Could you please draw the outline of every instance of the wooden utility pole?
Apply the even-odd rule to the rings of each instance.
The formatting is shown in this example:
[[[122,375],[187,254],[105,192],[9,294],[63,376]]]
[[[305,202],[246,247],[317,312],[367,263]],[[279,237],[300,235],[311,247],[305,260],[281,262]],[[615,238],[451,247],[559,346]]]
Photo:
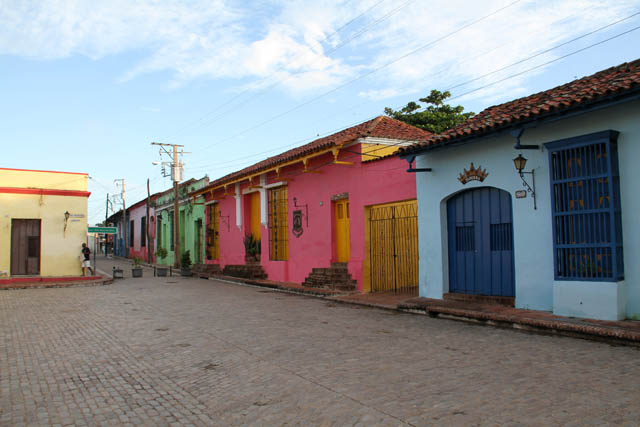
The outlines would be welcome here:
[[[170,157],[172,161],[170,162],[171,170],[171,177],[173,181],[174,189],[174,231],[173,235],[174,249],[174,265],[176,268],[180,268],[180,257],[181,253],[180,242],[180,230],[179,219],[180,215],[179,208],[179,183],[182,178],[183,170],[183,163],[178,156],[186,153],[182,151],[178,153],[178,147],[183,147],[183,145],[151,142],[152,145],[157,145],[161,147],[160,154],[164,153]],[[168,151],[165,147],[171,147],[173,148],[172,152]],[[154,162],[154,164],[158,164],[160,162]],[[162,164],[165,165],[164,161]]]
[[[125,178],[121,179],[117,179],[113,181],[120,181],[122,186],[121,195],[123,207],[122,209],[123,215],[122,214],[123,220],[122,218],[123,224],[123,237],[124,257],[128,259],[127,240],[127,233],[128,223],[126,215],[125,189]]]
[[[152,262],[152,255],[151,240],[149,234],[150,211],[150,181],[151,180],[147,179],[147,188],[148,194],[146,206],[146,234],[147,256],[147,262],[150,263]]]

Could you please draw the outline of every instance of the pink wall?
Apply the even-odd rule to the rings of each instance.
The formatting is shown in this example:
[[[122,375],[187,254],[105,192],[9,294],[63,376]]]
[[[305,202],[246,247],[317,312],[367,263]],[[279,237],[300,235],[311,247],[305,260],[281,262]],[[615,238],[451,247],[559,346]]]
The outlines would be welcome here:
[[[141,224],[142,218],[146,216],[146,203],[140,203],[142,204],[129,209],[129,223],[132,219],[134,222],[134,246],[129,248],[129,258],[140,257],[143,261],[148,262],[148,256],[147,247],[141,246]],[[149,232],[151,240],[152,256],[151,262],[155,262],[155,237],[156,233],[155,212],[153,207],[149,208],[150,215]],[[129,228],[127,228],[127,232],[129,232]],[[128,234],[126,239],[129,239]]]
[[[334,158],[329,154],[311,159],[308,166],[310,170],[318,168],[323,173],[302,173],[302,163],[281,169],[281,176],[294,178],[288,183],[289,261],[269,261],[269,230],[262,224],[262,252],[261,263],[270,280],[302,283],[314,267],[329,267],[335,257],[332,196],[342,193],[348,193],[350,206],[350,260],[348,264],[349,271],[358,283],[358,288],[362,289],[362,267],[365,257],[365,206],[412,199],[416,198],[415,175],[406,172],[407,162],[396,157],[392,157],[369,163],[360,163],[360,156],[350,153],[341,153],[339,160],[355,162],[353,166],[328,164]],[[236,227],[236,202],[232,195],[220,200],[219,207],[225,219],[221,218],[220,233],[220,259],[207,262],[221,264],[244,264],[244,248],[242,244],[245,229],[250,230],[250,225],[243,220],[242,229]],[[297,197],[298,206],[308,204],[308,221],[303,217],[303,234],[296,238],[291,232],[293,211],[299,209],[305,214],[305,208],[294,208],[293,197]],[[274,172],[267,176],[267,185],[278,181]],[[360,146],[351,146],[349,151],[359,151]],[[242,183],[241,190],[248,187],[248,183]],[[214,199],[223,192],[219,190],[215,194]],[[226,224],[228,214],[229,230]]]

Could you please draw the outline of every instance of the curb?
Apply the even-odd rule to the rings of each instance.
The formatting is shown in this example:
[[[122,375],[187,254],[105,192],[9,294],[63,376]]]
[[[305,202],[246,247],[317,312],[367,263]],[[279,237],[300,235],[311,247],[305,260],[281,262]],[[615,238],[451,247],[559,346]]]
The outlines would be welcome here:
[[[34,289],[57,288],[84,287],[90,287],[108,285],[113,284],[113,279],[107,275],[103,275],[103,278],[98,280],[92,281],[66,282],[38,282],[19,284],[12,284],[9,286],[0,286],[0,290],[11,290]]]
[[[544,319],[524,318],[519,317],[438,306],[430,306],[424,307],[414,304],[399,304],[397,310],[402,312],[426,315],[471,323],[511,329],[522,330],[549,335],[557,335],[599,341],[636,347],[640,347],[640,333],[636,332],[590,325],[584,325]]]
[[[242,284],[270,289],[323,299],[329,301],[349,305],[355,305],[409,314],[418,314],[475,324],[536,333],[546,335],[554,335],[591,340],[613,344],[640,347],[640,333],[636,332],[589,325],[584,325],[550,320],[519,317],[438,306],[429,306],[423,307],[413,303],[408,304],[400,303],[396,307],[373,303],[340,299],[347,294],[329,294],[325,292],[284,287],[275,284],[226,276],[211,276],[208,280],[219,280],[227,283]]]
[[[349,294],[339,294],[331,292],[327,292],[304,289],[292,288],[271,283],[265,283],[258,280],[246,279],[230,276],[218,275],[210,276],[208,280],[218,280],[230,283],[237,283],[244,284],[281,291],[286,292],[317,297],[326,298],[328,299],[332,297],[347,295]]]

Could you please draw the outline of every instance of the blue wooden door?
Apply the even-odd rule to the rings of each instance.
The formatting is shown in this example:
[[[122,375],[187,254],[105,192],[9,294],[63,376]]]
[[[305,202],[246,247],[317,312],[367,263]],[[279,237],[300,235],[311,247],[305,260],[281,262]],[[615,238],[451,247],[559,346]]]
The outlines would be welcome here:
[[[494,188],[484,187],[465,191],[454,196],[447,202],[448,218],[449,266],[449,292],[459,293],[498,296],[515,296],[514,285],[514,268],[511,197],[508,192]]]

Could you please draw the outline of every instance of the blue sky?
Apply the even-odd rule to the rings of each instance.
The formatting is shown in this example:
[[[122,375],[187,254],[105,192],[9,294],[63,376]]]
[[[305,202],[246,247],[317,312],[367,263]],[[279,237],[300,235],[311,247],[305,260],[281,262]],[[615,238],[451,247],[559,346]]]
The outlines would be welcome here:
[[[561,1],[490,0],[477,2],[455,0],[222,1],[56,1],[0,0],[0,137],[3,150],[0,167],[43,169],[90,173],[89,223],[103,220],[106,193],[119,193],[112,180],[126,178],[128,205],[146,196],[146,179],[150,177],[152,193],[169,188],[171,184],[151,162],[159,160],[158,149],[150,146],[151,141],[185,144],[186,178],[208,176],[214,179],[292,147],[382,114],[384,107],[398,108],[429,93],[430,89],[451,89],[455,102],[476,113],[489,106],[549,88],[640,57],[640,6],[640,1],[565,0]],[[519,76],[494,83],[521,72]]]

